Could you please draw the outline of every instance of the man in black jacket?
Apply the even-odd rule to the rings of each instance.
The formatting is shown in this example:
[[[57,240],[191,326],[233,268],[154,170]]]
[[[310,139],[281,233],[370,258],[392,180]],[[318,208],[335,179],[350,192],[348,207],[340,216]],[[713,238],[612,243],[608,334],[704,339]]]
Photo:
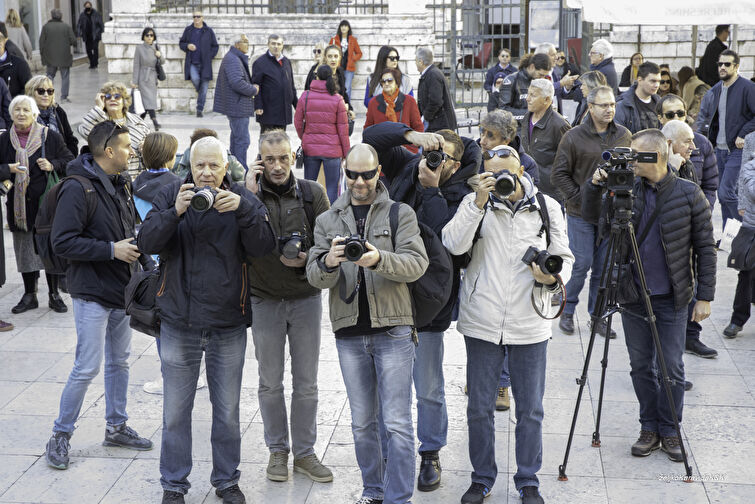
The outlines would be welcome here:
[[[77,331],[77,349],[75,363],[61,396],[59,415],[55,422],[53,434],[46,447],[46,462],[56,469],[67,469],[69,461],[69,442],[89,385],[98,373],[104,354],[106,417],[105,446],[118,446],[141,450],[151,450],[153,442],[140,436],[125,424],[129,417],[126,413],[131,335],[129,320],[124,308],[124,291],[140,253],[134,242],[135,212],[128,179],[120,174],[127,170],[129,159],[134,156],[128,131],[110,120],[95,126],[89,134],[88,142],[91,153],[84,154],[69,164],[67,173],[88,179],[93,187],[94,195],[77,180],[68,180],[60,190],[51,237],[54,252],[71,262],[67,272],[68,288],[73,300],[73,308]]]
[[[693,182],[679,178],[668,167],[668,146],[663,133],[655,128],[639,132],[632,137],[631,148],[636,151],[657,153],[656,163],[629,163],[635,174],[632,221],[637,233],[639,253],[644,270],[664,359],[671,383],[674,406],[680,422],[682,418],[684,391],[684,371],[683,356],[688,305],[693,295],[693,288],[697,284],[696,301],[691,318],[698,323],[709,316],[715,289],[716,259],[709,205],[702,190]],[[627,276],[619,279],[619,299],[627,311],[621,314],[630,361],[632,382],[640,405],[641,435],[630,451],[635,456],[646,456],[660,447],[672,461],[682,462],[681,448],[664,389],[657,371],[659,366],[650,328],[641,297],[637,269],[632,266],[627,268]],[[600,203],[606,172],[598,168],[585,186],[582,197],[582,214],[585,219],[606,229],[609,218],[601,219],[602,207]],[[621,257],[623,263],[629,265],[630,257]],[[605,213],[610,216],[610,206]]]
[[[214,31],[204,22],[201,10],[194,10],[193,15],[193,23],[185,28],[179,42],[179,48],[185,52],[184,75],[185,80],[190,80],[198,94],[196,105],[196,117],[202,117],[209,83],[213,78],[212,61],[219,49]]]
[[[727,47],[725,43],[729,36],[729,25],[717,25],[715,29],[715,36],[708,44],[703,55],[700,60],[700,64],[696,70],[697,76],[704,82],[711,86],[715,85],[719,79],[717,64],[719,56]]]
[[[188,476],[191,470],[191,414],[202,355],[205,355],[207,378],[213,410],[212,440],[213,454],[213,470],[212,483],[224,503],[242,503],[246,501],[239,487],[240,439],[239,402],[250,312],[247,282],[247,257],[264,256],[274,249],[276,242],[264,205],[240,183],[232,184],[227,172],[227,149],[215,137],[206,137],[194,143],[191,154],[192,169],[184,184],[172,183],[159,193],[137,236],[142,251],[161,256],[161,275],[157,303],[161,318],[161,356],[164,387],[163,426],[160,468],[164,503],[181,503],[190,486]]]
[[[290,60],[283,55],[283,38],[275,33],[268,36],[268,51],[256,59],[252,65],[252,83],[258,86],[259,92],[254,99],[254,112],[257,121],[260,125],[261,134],[271,129],[285,129],[287,125],[292,123],[293,119],[292,107],[296,108],[298,99],[293,77],[293,72]]]
[[[657,115],[657,105],[661,98],[657,94],[660,84],[660,67],[652,62],[644,62],[638,67],[637,80],[628,90],[621,94],[617,101],[614,121],[618,124],[624,126],[633,134],[645,129],[661,127]]]
[[[504,80],[500,89],[498,107],[512,113],[516,119],[520,122],[527,110],[527,95],[530,84],[533,79],[541,79],[550,75],[553,65],[550,58],[547,54],[536,54],[528,58],[526,58],[521,62],[519,71],[508,76]]]
[[[455,101],[451,95],[443,72],[433,64],[433,51],[428,47],[421,47],[417,49],[415,63],[420,75],[417,94],[418,107],[425,123],[425,131],[432,132],[444,129],[456,130],[457,124],[454,106]]]
[[[373,146],[377,151],[391,199],[409,204],[416,211],[417,219],[432,228],[439,237],[444,226],[450,221],[464,196],[473,190],[466,181],[476,174],[481,159],[480,148],[473,139],[460,137],[452,131],[446,129],[431,133],[418,133],[402,123],[385,122],[364,129],[363,142]],[[420,442],[419,451],[422,458],[418,481],[419,491],[431,491],[438,488],[441,482],[440,449],[446,445],[448,422],[442,366],[444,348],[443,341],[444,331],[449,328],[457,298],[460,281],[460,266],[455,263],[451,295],[447,304],[427,327],[419,328],[413,377],[417,396],[417,436]],[[446,158],[436,170],[429,169],[425,158],[402,147],[408,143],[422,148],[426,151],[441,149]]]
[[[31,77],[31,72],[28,64],[24,58],[16,56],[7,51],[5,46],[8,39],[0,33],[0,77],[6,84],[10,92],[12,97],[23,94],[26,83]]]
[[[90,62],[89,69],[98,68],[98,47],[104,28],[103,20],[101,14],[94,9],[90,1],[84,2],[84,10],[81,12],[77,22],[77,29],[78,37],[82,38],[85,43],[86,51]]]

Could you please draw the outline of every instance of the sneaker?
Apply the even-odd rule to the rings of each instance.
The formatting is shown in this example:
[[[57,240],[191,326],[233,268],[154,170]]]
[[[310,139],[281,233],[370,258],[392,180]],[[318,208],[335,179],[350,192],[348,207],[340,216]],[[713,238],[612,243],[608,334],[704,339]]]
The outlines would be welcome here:
[[[461,498],[461,504],[478,504],[483,502],[484,498],[488,497],[491,493],[491,489],[490,489],[483,484],[475,482],[473,482],[469,488]]]
[[[532,486],[525,486],[519,490],[521,501],[522,499],[522,504],[544,504],[544,501],[542,497],[539,492],[538,487]]]
[[[632,456],[639,456],[644,457],[650,455],[652,452],[660,447],[660,437],[658,433],[644,430],[641,430],[638,440],[632,445],[631,452]]]
[[[508,387],[498,387],[498,394],[496,400],[496,410],[501,411],[505,411],[510,409],[510,400],[509,396]]]
[[[378,499],[367,497],[362,497],[354,504],[381,504],[383,503],[383,499]]]
[[[105,438],[103,442],[103,446],[115,446],[133,449],[140,451],[147,451],[153,449],[153,444],[151,440],[139,436],[136,431],[129,427],[124,423],[118,426],[106,426]]]
[[[693,386],[693,383],[689,381],[685,380],[684,384],[684,388],[685,392],[692,390]]]
[[[184,494],[177,492],[172,491],[164,490],[162,500],[162,504],[184,504],[185,502],[184,498]]]
[[[683,462],[683,458],[679,438],[676,436],[668,436],[662,438],[661,443],[661,450],[667,453],[669,459],[675,462]]]
[[[293,465],[294,472],[298,472],[306,475],[315,482],[329,482],[333,481],[333,475],[330,469],[323,465],[319,460],[315,453],[294,460]]]
[[[601,336],[605,338],[607,333],[608,326],[606,320],[600,320],[597,325],[596,329],[596,333]],[[616,339],[617,335],[615,331],[611,328],[609,339]],[[592,322],[590,320],[589,325],[591,326]]]
[[[742,326],[739,326],[733,323],[731,323],[723,330],[723,334],[728,338],[731,339],[736,337],[738,333],[742,331]]]
[[[687,341],[685,345],[685,352],[691,354],[704,358],[714,358],[718,356],[718,352],[716,350],[709,347],[703,343],[698,339],[693,339]]]
[[[575,329],[574,325],[573,314],[567,313],[562,313],[560,317],[559,324],[559,328],[563,333],[568,334],[573,334]]]
[[[426,492],[434,491],[439,487],[441,480],[441,475],[442,471],[439,460],[439,454],[437,450],[433,451],[420,452],[421,458],[421,463],[418,478],[417,487],[419,491]]]
[[[45,450],[46,460],[49,466],[58,469],[63,470],[67,469],[69,464],[70,434],[63,432],[55,432],[48,442]]]
[[[270,452],[268,465],[266,470],[267,478],[272,481],[283,482],[288,480],[288,470],[287,466],[288,460],[288,454],[284,452]]]
[[[4,332],[11,331],[14,329],[14,325],[11,323],[0,320],[0,332]]]
[[[163,395],[163,380],[161,376],[156,379],[155,381],[146,382],[143,386],[143,391],[150,394],[159,395]]]
[[[246,500],[244,495],[237,484],[230,487],[226,488],[222,490],[216,489],[215,494],[222,499],[223,504],[245,504]]]
[[[196,117],[200,118],[203,117],[203,112],[201,110],[197,110],[196,113]]]

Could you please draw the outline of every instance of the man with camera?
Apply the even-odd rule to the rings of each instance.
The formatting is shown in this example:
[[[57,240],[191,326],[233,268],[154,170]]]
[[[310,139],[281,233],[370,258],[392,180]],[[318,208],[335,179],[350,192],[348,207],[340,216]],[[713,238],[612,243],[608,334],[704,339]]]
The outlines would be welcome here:
[[[396,234],[392,236],[389,213],[393,203],[379,177],[381,169],[375,148],[361,143],[350,150],[344,165],[348,188],[316,222],[314,246],[310,249],[307,264],[308,281],[316,288],[330,289],[329,312],[351,411],[356,456],[363,480],[362,504],[406,504],[413,494],[415,469],[413,428],[411,414],[413,360],[415,356],[412,301],[407,283],[420,279],[429,264],[413,209],[400,204]],[[387,433],[388,453],[382,452],[378,426],[378,403]]]
[[[427,225],[439,236],[446,223],[452,218],[464,196],[473,190],[466,182],[477,173],[481,157],[479,147],[473,139],[460,137],[452,131],[446,129],[431,133],[418,133],[402,123],[385,122],[365,129],[362,140],[377,150],[382,171],[385,175],[391,199],[405,203],[416,210],[417,220]],[[419,451],[422,460],[418,477],[418,490],[431,491],[439,487],[442,478],[439,452],[447,443],[448,420],[443,377],[444,333],[449,327],[457,300],[460,281],[460,266],[458,262],[454,265],[453,278],[449,300],[428,326],[419,328],[413,377],[417,396],[417,436],[420,442]],[[400,146],[410,144],[424,148],[424,155],[414,154]]]
[[[587,98],[588,114],[582,124],[565,133],[559,145],[551,174],[551,184],[561,192],[566,204],[569,240],[569,245],[576,259],[571,278],[566,286],[567,302],[559,323],[560,330],[567,334],[573,334],[575,329],[573,317],[587,274],[591,270],[588,301],[588,313],[593,314],[603,265],[606,246],[598,236],[597,227],[582,217],[581,187],[591,176],[596,166],[602,162],[602,151],[616,147],[629,147],[632,134],[624,127],[614,122],[616,104],[612,88],[605,86],[598,86],[590,91]],[[595,331],[603,337],[616,338],[616,333],[612,330],[608,335],[605,321],[601,321]]]
[[[716,259],[709,205],[701,189],[695,183],[679,178],[668,166],[669,157],[666,139],[660,130],[649,129],[637,133],[632,137],[630,161],[627,167],[636,175],[631,187],[632,201],[632,223],[637,233],[637,242],[664,359],[668,374],[676,412],[681,423],[684,394],[684,370],[683,357],[688,306],[693,296],[695,284],[697,301],[693,308],[691,321],[700,322],[709,316],[715,289]],[[618,298],[624,309],[622,319],[630,361],[632,382],[640,407],[641,434],[630,450],[633,456],[646,456],[660,447],[675,463],[683,460],[680,442],[658,369],[658,358],[640,289],[638,268],[630,256],[618,258],[626,265],[627,275],[619,278]],[[586,222],[610,225],[612,209],[611,199],[601,206],[601,197],[605,184],[610,192],[619,192],[608,183],[606,170],[598,168],[584,187],[582,211]]]
[[[516,151],[510,146],[500,145],[484,153],[485,167],[475,193],[466,196],[453,217],[443,229],[443,243],[453,255],[471,254],[462,289],[457,330],[464,335],[467,354],[467,380],[469,395],[467,410],[470,459],[474,468],[471,485],[461,500],[462,504],[480,504],[490,493],[498,474],[495,458],[494,407],[498,381],[507,353],[512,392],[515,399],[517,472],[514,481],[524,504],[542,504],[537,475],[542,459],[542,429],[547,340],[551,337],[551,322],[540,317],[534,308],[535,301],[549,308],[552,295],[558,291],[562,281],[568,279],[574,259],[568,245],[566,227],[559,203],[546,195],[538,195],[538,190],[526,174]],[[505,149],[507,156],[497,154]]]
[[[265,441],[270,453],[266,474],[271,481],[286,481],[288,477],[288,455],[293,451],[293,469],[318,482],[332,481],[332,472],[321,464],[314,451],[317,432],[316,419],[318,399],[317,380],[322,312],[321,291],[308,283],[305,268],[308,251],[312,247],[315,218],[330,207],[323,187],[315,182],[294,177],[291,168],[294,157],[288,135],[283,130],[271,130],[261,135],[259,145],[260,156],[247,174],[246,187],[263,201],[271,218],[271,225],[278,239],[278,247],[270,254],[250,260],[249,283],[252,296],[252,330],[259,375],[258,399],[264,427]],[[288,336],[293,390],[291,401],[291,435],[293,450],[290,444],[283,383],[286,340]]]
[[[247,266],[249,257],[260,257],[270,253],[277,245],[264,204],[241,184],[233,184],[228,173],[227,149],[217,138],[207,137],[196,141],[191,149],[191,172],[183,183],[171,183],[158,194],[138,236],[138,243],[143,253],[160,255],[160,285],[155,302],[161,316],[161,357],[164,386],[163,427],[160,467],[164,503],[183,503],[190,486],[188,479],[192,465],[191,441],[192,437],[191,419],[202,354],[205,354],[206,372],[213,412],[212,434],[213,468],[211,482],[224,503],[245,503],[245,498],[238,485],[241,441],[239,413],[240,394],[250,308],[247,289]]]

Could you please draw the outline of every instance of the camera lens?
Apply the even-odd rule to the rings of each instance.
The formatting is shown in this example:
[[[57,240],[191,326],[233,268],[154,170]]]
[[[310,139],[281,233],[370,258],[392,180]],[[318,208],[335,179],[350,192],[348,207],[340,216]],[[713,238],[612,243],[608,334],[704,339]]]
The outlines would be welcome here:
[[[443,162],[444,156],[442,152],[437,150],[433,151],[427,151],[425,154],[426,163],[429,169],[433,170],[437,169]]]
[[[344,250],[344,255],[346,259],[352,262],[355,262],[359,260],[365,252],[363,245],[358,241],[354,241],[346,244]]]
[[[290,259],[297,259],[300,251],[301,251],[302,242],[299,237],[292,237],[283,244],[281,248],[281,253],[285,258]]]
[[[190,204],[191,208],[199,212],[203,212],[211,208],[214,203],[214,195],[212,191],[208,188],[203,188],[196,193],[191,199]]]
[[[548,254],[546,258],[542,261],[541,268],[546,272],[554,275],[560,273],[562,269],[563,260],[560,256]]]
[[[515,181],[512,175],[508,172],[504,172],[496,177],[495,189],[498,194],[502,196],[508,196],[514,192],[515,186]]]

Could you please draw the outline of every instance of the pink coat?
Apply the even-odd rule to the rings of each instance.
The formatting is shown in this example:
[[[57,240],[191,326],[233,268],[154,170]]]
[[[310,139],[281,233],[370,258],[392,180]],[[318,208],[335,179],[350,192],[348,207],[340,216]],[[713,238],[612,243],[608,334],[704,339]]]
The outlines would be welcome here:
[[[325,81],[313,80],[309,91],[304,91],[298,101],[294,120],[294,124],[298,135],[301,140],[304,154],[308,156],[317,156],[335,158],[345,158],[350,148],[350,144],[348,132],[348,121],[346,109],[343,99],[339,94],[331,95],[326,91]],[[306,128],[304,123],[305,107],[306,109]]]

